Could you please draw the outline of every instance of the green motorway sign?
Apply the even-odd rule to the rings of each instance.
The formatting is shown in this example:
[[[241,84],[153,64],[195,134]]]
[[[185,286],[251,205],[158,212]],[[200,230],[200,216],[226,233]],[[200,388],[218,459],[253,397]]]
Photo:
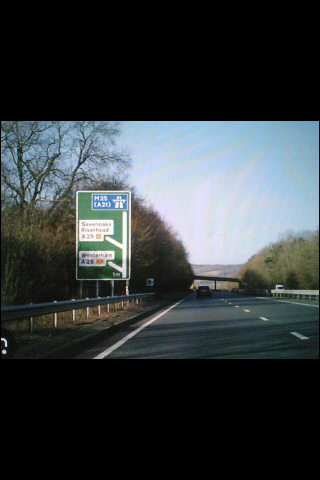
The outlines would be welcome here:
[[[77,247],[76,256],[77,274],[76,279],[81,280],[130,280],[131,242],[131,191],[77,191],[77,198],[76,241]]]

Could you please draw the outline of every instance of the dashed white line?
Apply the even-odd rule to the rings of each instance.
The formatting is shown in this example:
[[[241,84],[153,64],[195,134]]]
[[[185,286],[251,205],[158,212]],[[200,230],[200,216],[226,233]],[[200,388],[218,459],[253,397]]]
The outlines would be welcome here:
[[[297,332],[290,332],[290,334],[291,334],[302,340],[306,340],[310,338],[308,337],[307,337]],[[260,317],[258,318],[264,321],[269,321],[269,319],[265,317]],[[244,311],[250,313],[250,310],[246,309],[244,309]],[[235,305],[235,308],[239,308],[239,305]],[[226,302],[228,300],[220,299]],[[233,304],[230,302],[228,302],[231,306]],[[284,302],[287,303],[294,303],[292,302]],[[300,304],[302,305],[306,305],[308,304]],[[309,306],[313,306],[315,305],[307,305]],[[264,300],[264,297],[260,297],[263,298]],[[299,306],[299,303],[297,303],[298,304]]]
[[[290,332],[291,334],[301,339],[301,340],[305,340],[310,338],[305,336],[301,334],[300,334],[297,332]]]

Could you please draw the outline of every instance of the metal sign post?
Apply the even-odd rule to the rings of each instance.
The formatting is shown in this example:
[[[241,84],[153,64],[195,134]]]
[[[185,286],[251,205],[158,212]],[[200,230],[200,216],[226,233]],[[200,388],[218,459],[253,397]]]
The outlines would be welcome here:
[[[76,254],[77,280],[129,280],[131,264],[131,191],[77,191],[77,216],[76,223],[77,249]]]

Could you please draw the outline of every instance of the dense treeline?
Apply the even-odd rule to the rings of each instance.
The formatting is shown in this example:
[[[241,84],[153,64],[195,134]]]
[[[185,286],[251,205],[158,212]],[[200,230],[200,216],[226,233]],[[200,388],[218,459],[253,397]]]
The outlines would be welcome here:
[[[179,238],[152,207],[147,204],[125,180],[130,161],[127,154],[115,150],[115,137],[120,133],[118,122],[2,122],[1,129],[2,142],[1,149],[2,188],[1,219],[1,305],[12,305],[78,298],[80,293],[80,282],[76,280],[76,225],[75,190],[132,190],[132,248],[130,293],[146,292],[146,278],[154,278],[156,291],[163,292],[188,288],[192,284],[193,274],[186,250]],[[96,282],[82,281],[82,297],[94,297],[96,293]],[[103,296],[111,294],[111,282],[101,280],[99,294]],[[115,295],[125,293],[125,281],[115,281]]]
[[[76,267],[75,222],[75,207],[71,205],[55,215],[49,217],[46,211],[34,209],[22,211],[16,207],[3,208],[1,219],[1,289],[2,305],[9,304],[39,303],[49,301],[79,298],[79,282],[75,278]],[[168,227],[155,210],[150,207],[133,192],[132,197],[132,249],[130,293],[135,293],[148,291],[146,284],[147,278],[154,278],[156,290],[162,292],[188,288],[192,284],[193,274],[184,246],[175,233]],[[83,296],[95,296],[96,286],[94,281],[83,281]],[[111,290],[110,282],[100,282],[100,296],[110,295]],[[115,285],[115,294],[122,294],[125,290],[125,282],[117,281]],[[107,183],[91,189],[105,190],[114,189],[112,184]],[[121,189],[129,189],[124,184]]]
[[[242,280],[243,287],[249,290],[262,289],[274,289],[276,284],[283,284],[286,289],[319,289],[319,231],[312,232],[308,231],[296,234],[289,232],[279,241],[266,247],[255,255],[250,258],[247,263],[243,265],[238,275]]]

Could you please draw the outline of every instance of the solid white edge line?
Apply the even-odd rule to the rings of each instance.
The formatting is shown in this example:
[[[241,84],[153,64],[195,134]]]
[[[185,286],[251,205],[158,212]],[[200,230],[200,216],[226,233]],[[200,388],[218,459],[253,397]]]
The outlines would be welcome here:
[[[115,350],[125,343],[130,339],[137,334],[142,330],[170,311],[172,309],[189,297],[189,294],[188,296],[184,298],[164,311],[141,326],[133,332],[132,332],[125,337],[121,340],[104,351],[97,356],[92,359],[102,359],[106,357]]]
[[[301,340],[305,340],[310,338],[296,332],[290,332],[291,334],[301,339]]]
[[[296,302],[292,302],[280,300],[276,300],[279,302],[288,303],[297,305],[301,305],[311,307],[319,308],[319,305],[311,305],[303,303]]]
[[[280,302],[293,304],[297,305],[301,305],[311,307],[319,308],[319,305],[313,305],[297,302],[293,302],[281,300],[276,300],[274,301]],[[255,297],[257,298],[265,300],[272,299],[272,297]]]

